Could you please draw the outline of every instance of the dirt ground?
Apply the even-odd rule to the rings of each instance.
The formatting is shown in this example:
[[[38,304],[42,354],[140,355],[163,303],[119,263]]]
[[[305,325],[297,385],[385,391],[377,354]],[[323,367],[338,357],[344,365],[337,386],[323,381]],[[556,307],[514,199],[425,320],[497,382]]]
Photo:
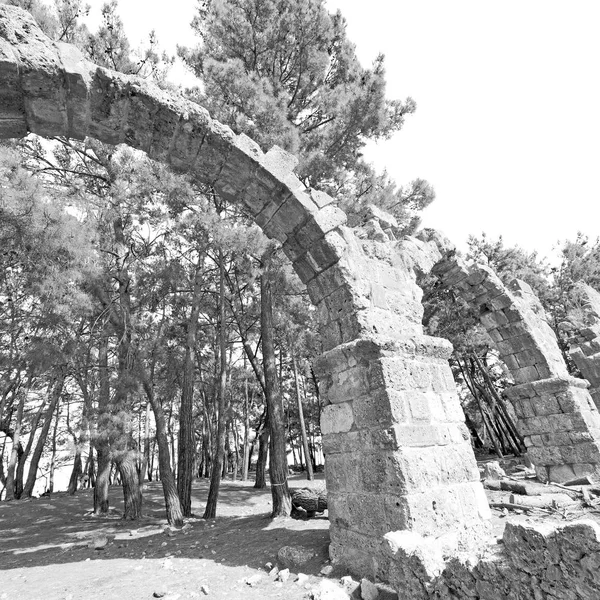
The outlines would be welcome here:
[[[208,491],[208,481],[195,482],[193,493],[193,510],[197,518],[189,520],[192,527],[188,532],[166,533],[161,483],[149,483],[144,494],[144,519],[136,524],[120,520],[122,507],[120,487],[111,488],[111,516],[104,518],[91,516],[92,490],[79,491],[75,496],[59,493],[33,500],[0,503],[0,599],[25,598],[29,600],[148,599],[162,595],[165,600],[182,600],[207,597],[213,599],[267,599],[284,598],[291,600],[306,598],[310,589],[320,581],[319,570],[328,563],[329,523],[325,515],[308,520],[286,519],[273,522],[268,518],[271,504],[270,490],[254,490],[253,483],[223,481],[221,485],[217,519],[201,520]],[[265,564],[276,563],[278,549],[284,546],[302,546],[315,552],[314,558],[300,568],[307,577],[295,582],[298,570],[285,582],[276,581],[274,575],[269,576]],[[105,534],[110,542],[102,549],[89,548],[89,542]],[[290,483],[294,487],[305,487],[309,483],[301,476],[293,476]],[[246,580],[259,575],[259,580],[250,586]],[[321,477],[312,484],[319,487],[324,484]]]
[[[147,483],[144,496],[144,519],[136,523],[121,521],[121,488],[113,487],[110,493],[112,509],[110,516],[103,518],[91,516],[92,490],[79,491],[75,496],[59,493],[33,500],[0,503],[0,600],[22,597],[28,600],[148,600],[159,596],[167,600],[183,600],[199,598],[239,600],[306,599],[324,578],[320,571],[328,563],[329,523],[326,514],[307,520],[292,519],[270,520],[271,497],[269,489],[255,490],[252,483],[222,481],[217,518],[207,521],[201,519],[208,491],[208,481],[195,481],[193,493],[193,510],[196,517],[189,520],[188,531],[166,532],[161,483]],[[543,520],[565,523],[580,518],[599,519],[600,510],[578,508],[545,512],[493,509],[491,538],[501,536],[507,520],[525,523]],[[278,550],[284,546],[300,546],[312,550],[314,557],[301,567],[293,569],[287,581],[278,581],[275,574],[269,574],[268,563],[276,564]],[[498,503],[509,502],[508,493],[488,491],[488,500]],[[292,488],[310,485],[301,475],[290,478]],[[108,537],[108,542],[102,550],[89,547],[90,541]],[[320,488],[324,483],[322,473],[311,485]],[[331,574],[332,580],[339,581],[339,574]],[[305,575],[298,580],[299,570]]]

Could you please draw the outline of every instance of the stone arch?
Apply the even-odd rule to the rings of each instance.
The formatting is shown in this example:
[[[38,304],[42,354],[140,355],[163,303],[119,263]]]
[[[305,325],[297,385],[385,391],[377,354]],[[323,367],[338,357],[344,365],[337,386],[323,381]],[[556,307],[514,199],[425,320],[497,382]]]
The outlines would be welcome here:
[[[539,478],[561,483],[580,476],[589,475],[596,479],[600,474],[600,416],[588,388],[595,390],[594,370],[587,368],[591,361],[583,354],[593,355],[594,343],[582,344],[583,350],[574,350],[572,354],[590,381],[570,377],[555,334],[547,322],[547,317],[539,300],[527,283],[514,278],[507,287],[490,268],[484,265],[467,265],[437,239],[443,258],[431,269],[444,286],[453,288],[468,302],[479,310],[481,322],[516,384],[505,391],[515,410],[518,431],[523,436],[529,457],[533,463]],[[590,328],[586,331],[593,340],[599,332]],[[592,297],[597,300],[600,296],[596,293]]]
[[[382,534],[404,528],[426,536],[448,535],[455,545],[461,534],[471,538],[490,516],[448,361],[452,348],[448,341],[423,335],[421,297],[416,274],[432,269],[443,257],[434,241],[411,239],[395,242],[391,235],[347,228],[345,214],[333,205],[328,195],[305,188],[293,173],[295,159],[277,147],[265,153],[245,135],[237,135],[213,119],[200,106],[164,92],[146,82],[101,68],[85,60],[75,48],[46,39],[27,12],[0,4],[0,138],[22,137],[30,132],[45,136],[93,137],[112,144],[125,143],[177,169],[191,172],[233,202],[241,202],[268,236],[277,239],[307,288],[317,313],[324,353],[316,365],[325,403],[322,422],[330,510],[332,559],[358,572],[386,577],[386,555],[381,549]]]

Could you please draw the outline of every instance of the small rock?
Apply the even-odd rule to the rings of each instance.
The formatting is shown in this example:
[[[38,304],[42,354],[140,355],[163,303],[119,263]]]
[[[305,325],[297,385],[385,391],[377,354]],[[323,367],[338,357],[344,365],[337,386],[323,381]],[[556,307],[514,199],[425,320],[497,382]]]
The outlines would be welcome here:
[[[299,587],[305,584],[308,580],[308,575],[307,575],[303,573],[298,573],[295,581]]]
[[[353,580],[352,576],[345,576],[341,578],[340,582],[344,588],[347,593],[352,596],[357,589],[361,584],[357,581]]]
[[[349,600],[349,595],[341,587],[331,580],[322,580],[316,587],[311,590],[311,596],[313,600]]]
[[[288,569],[284,569],[280,571],[279,572],[277,576],[277,580],[282,582],[283,583],[284,583],[289,579],[290,575],[290,570]]]
[[[268,573],[270,577],[274,577],[273,578],[277,576],[279,572],[279,568],[276,566],[274,566],[274,567],[270,569],[269,573]]]
[[[300,566],[306,563],[314,557],[315,553],[313,550],[300,546],[284,546],[278,550],[278,560],[285,568],[292,568]]]
[[[333,566],[331,565],[326,565],[322,567],[320,571],[320,574],[324,576],[329,576],[333,571]]]
[[[361,596],[363,600],[376,600],[379,596],[379,591],[376,586],[372,582],[365,578],[363,578],[360,583],[361,591]]]
[[[187,523],[182,527],[181,532],[182,530],[185,534],[186,533],[192,530],[194,526],[189,523]]]
[[[103,549],[107,546],[109,541],[107,535],[99,535],[94,537],[91,541],[88,546],[91,548],[98,550]]]
[[[268,561],[265,565],[265,569],[268,571],[270,571],[273,567],[273,563],[269,562]]]
[[[205,595],[209,595],[210,591],[208,585],[203,585],[200,587],[200,591]]]
[[[163,597],[167,594],[167,590],[159,589],[153,592],[153,597],[157,598],[161,598]]]
[[[499,461],[491,461],[483,464],[483,469],[481,475],[483,479],[487,479],[498,480],[506,476],[505,472],[500,466]]]
[[[173,563],[171,559],[166,558],[162,563],[161,565],[163,569],[167,569],[168,570],[173,569]]]
[[[245,583],[251,587],[255,586],[259,583],[263,576],[260,572],[248,578],[246,578]]]
[[[161,545],[161,547],[164,547],[168,545],[167,542],[162,542]]]

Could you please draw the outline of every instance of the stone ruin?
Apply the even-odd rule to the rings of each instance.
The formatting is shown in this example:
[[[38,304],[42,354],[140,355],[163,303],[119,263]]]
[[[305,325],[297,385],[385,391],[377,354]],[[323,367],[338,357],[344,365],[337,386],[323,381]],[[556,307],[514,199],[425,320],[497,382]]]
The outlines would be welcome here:
[[[332,561],[350,571],[392,583],[402,598],[600,598],[600,526],[588,521],[559,528],[549,525],[506,527],[502,545],[488,546],[489,511],[448,360],[453,348],[447,340],[423,335],[420,277],[431,272],[480,308],[481,320],[516,382],[508,392],[518,418],[518,426],[540,478],[561,482],[578,475],[596,475],[600,470],[600,417],[584,380],[570,377],[540,304],[526,284],[516,281],[507,288],[487,266],[465,266],[442,237],[431,231],[396,241],[393,220],[374,209],[362,228],[347,228],[345,215],[326,194],[306,188],[293,173],[297,160],[276,146],[265,154],[253,141],[213,120],[204,108],[136,78],[110,71],[86,61],[76,48],[47,39],[28,14],[15,7],[0,5],[0,138],[20,138],[31,132],[44,136],[92,137],[110,144],[126,144],[177,170],[191,172],[231,202],[241,203],[268,237],[278,240],[316,306],[323,351],[315,367],[325,404],[321,424],[326,462]],[[582,353],[590,366],[599,347],[593,339]]]

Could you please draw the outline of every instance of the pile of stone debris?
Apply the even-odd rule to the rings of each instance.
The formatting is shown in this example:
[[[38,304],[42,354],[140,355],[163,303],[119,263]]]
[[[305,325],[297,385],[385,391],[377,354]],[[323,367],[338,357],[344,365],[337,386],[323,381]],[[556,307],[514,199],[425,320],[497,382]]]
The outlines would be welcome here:
[[[503,461],[503,465],[494,460],[480,463],[479,467],[482,480],[491,508],[502,516],[510,514],[526,514],[542,518],[549,516],[565,519],[580,518],[583,514],[587,516],[600,515],[600,483],[594,481],[588,476],[576,478],[561,484],[552,482],[541,482],[536,478],[535,471],[519,461]]]

